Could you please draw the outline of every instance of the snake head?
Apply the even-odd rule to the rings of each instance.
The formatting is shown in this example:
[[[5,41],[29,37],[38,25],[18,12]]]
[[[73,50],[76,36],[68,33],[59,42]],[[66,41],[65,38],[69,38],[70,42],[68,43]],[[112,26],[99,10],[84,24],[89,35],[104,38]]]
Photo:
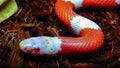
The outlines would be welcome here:
[[[19,46],[22,51],[30,54],[37,55],[53,54],[56,54],[60,49],[61,51],[61,40],[57,37],[53,37],[41,36],[39,37],[32,37],[24,40],[20,42]]]
[[[47,43],[46,44],[46,40],[41,37],[32,37],[27,39],[26,39],[20,42],[19,46],[22,51],[28,53],[35,55],[39,55],[40,53],[40,49],[44,49]],[[43,52],[44,52],[44,51],[43,50]]]

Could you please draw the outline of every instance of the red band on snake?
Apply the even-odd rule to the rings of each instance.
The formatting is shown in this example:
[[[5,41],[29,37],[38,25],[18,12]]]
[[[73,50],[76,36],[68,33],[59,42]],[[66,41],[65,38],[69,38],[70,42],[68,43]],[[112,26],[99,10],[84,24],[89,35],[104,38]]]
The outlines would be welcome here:
[[[74,9],[79,8],[86,8],[92,7],[109,8],[118,7],[120,3],[120,0],[57,0],[57,1],[55,5],[55,11],[56,15],[61,22],[61,23],[67,27],[74,33],[79,37],[50,37],[46,36],[34,37],[29,38],[22,41],[21,41],[19,45],[21,50],[24,52],[35,55],[65,55],[82,54],[86,54],[95,52],[101,48],[104,41],[104,35],[100,27],[94,22],[84,17],[79,15],[73,11]]]

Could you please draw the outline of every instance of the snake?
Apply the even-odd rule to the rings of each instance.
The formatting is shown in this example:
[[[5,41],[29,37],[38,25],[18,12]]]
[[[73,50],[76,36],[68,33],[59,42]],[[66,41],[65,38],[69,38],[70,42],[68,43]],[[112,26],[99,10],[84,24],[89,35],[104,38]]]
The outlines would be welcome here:
[[[78,9],[84,8],[88,8],[88,9],[92,7],[92,8],[110,9],[110,8],[119,7],[120,3],[120,0],[57,0],[54,7],[55,13],[59,21],[72,32],[78,36],[76,37],[72,37],[58,36],[52,37],[48,36],[44,36],[32,37],[22,40],[19,44],[20,49],[24,52],[33,55],[38,55],[36,56],[47,55],[68,55],[66,56],[73,55],[86,55],[91,54],[97,51],[103,46],[104,40],[104,34],[102,30],[99,25],[98,25],[93,21],[87,18],[76,13],[74,10],[80,8]]]

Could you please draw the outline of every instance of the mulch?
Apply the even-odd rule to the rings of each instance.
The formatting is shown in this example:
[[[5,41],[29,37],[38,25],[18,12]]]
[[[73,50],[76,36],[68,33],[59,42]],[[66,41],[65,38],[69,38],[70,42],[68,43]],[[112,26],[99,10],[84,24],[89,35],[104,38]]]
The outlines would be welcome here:
[[[120,9],[119,7],[115,9],[110,10],[90,9],[88,10],[84,9],[80,10],[75,10],[75,12],[92,20],[96,22],[102,29],[104,33],[105,39],[104,43],[101,49],[96,53],[91,56],[85,57],[86,58],[74,57],[68,57],[62,56],[54,57],[34,56],[23,53],[19,48],[19,42],[24,39],[26,38],[38,36],[44,36],[42,35],[49,36],[63,36],[76,37],[74,34],[61,24],[60,23],[60,22],[55,15],[54,11],[54,7],[56,0],[16,0],[17,3],[19,8],[18,12],[8,19],[1,23],[0,24],[0,68],[119,68],[120,66],[120,23]]]

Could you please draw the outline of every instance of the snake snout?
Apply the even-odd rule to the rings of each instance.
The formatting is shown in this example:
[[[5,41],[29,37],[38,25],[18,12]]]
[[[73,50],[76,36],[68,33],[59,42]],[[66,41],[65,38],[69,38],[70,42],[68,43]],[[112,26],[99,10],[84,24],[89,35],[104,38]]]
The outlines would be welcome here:
[[[33,38],[29,38],[24,40],[20,42],[19,46],[22,51],[29,53],[35,54],[37,54],[35,53],[40,54],[40,50],[41,48],[45,48],[46,43],[44,39],[40,37],[34,38],[36,37],[31,37]]]
[[[19,45],[20,49],[26,52],[28,50],[32,50],[35,43],[30,40],[32,39],[28,39],[21,41]]]

